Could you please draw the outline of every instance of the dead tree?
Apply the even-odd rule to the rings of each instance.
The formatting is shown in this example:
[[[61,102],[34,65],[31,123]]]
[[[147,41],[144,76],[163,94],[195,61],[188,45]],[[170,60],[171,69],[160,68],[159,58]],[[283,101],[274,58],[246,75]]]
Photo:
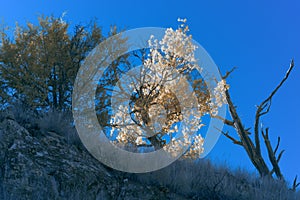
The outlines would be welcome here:
[[[280,137],[278,137],[276,146],[273,148],[270,141],[269,136],[269,128],[259,127],[261,117],[269,112],[271,107],[272,99],[275,94],[288,78],[291,72],[294,67],[294,61],[292,60],[289,68],[285,76],[277,86],[271,93],[257,108],[255,116],[254,131],[254,139],[250,137],[251,133],[249,128],[245,128],[242,122],[232,101],[228,89],[225,93],[229,109],[231,116],[231,120],[219,118],[227,125],[232,127],[236,130],[238,135],[238,139],[236,139],[227,132],[221,132],[235,144],[242,146],[245,150],[252,163],[258,171],[261,177],[268,176],[273,177],[274,172],[278,179],[285,181],[279,166],[279,162],[285,150],[281,150],[277,155],[280,143]],[[261,151],[261,147],[260,134],[261,134],[266,148],[268,153],[268,158],[271,164],[272,168],[271,171],[267,164],[266,160],[262,155]],[[297,175],[294,180],[293,185],[291,189],[295,191],[300,184],[300,183],[297,183]],[[226,73],[222,78],[226,79],[234,69]]]

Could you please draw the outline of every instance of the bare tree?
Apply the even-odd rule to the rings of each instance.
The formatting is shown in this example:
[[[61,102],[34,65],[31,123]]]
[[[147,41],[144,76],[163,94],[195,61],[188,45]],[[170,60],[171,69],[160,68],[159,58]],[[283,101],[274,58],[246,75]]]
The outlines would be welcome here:
[[[230,95],[228,89],[225,93],[229,108],[229,111],[231,115],[231,120],[226,119],[222,119],[225,124],[232,127],[237,131],[238,139],[235,138],[227,132],[222,132],[227,138],[231,140],[234,144],[242,146],[246,152],[252,163],[258,171],[261,177],[266,176],[273,177],[274,172],[278,179],[284,180],[284,177],[279,166],[279,162],[285,150],[282,150],[278,153],[280,142],[280,137],[278,137],[276,146],[273,148],[269,138],[269,128],[264,128],[263,126],[259,126],[262,116],[266,115],[270,110],[272,103],[272,99],[278,91],[288,78],[291,72],[294,67],[294,61],[292,60],[289,68],[284,77],[276,87],[270,94],[257,108],[255,116],[254,131],[254,139],[250,137],[251,135],[250,128],[245,128],[243,123],[237,112],[236,107],[233,103]],[[271,163],[272,169],[269,168],[267,164],[267,159],[263,157],[261,152],[261,148],[260,133],[262,137],[267,150],[269,162]],[[300,183],[297,183],[297,175],[294,180],[293,185],[291,189],[295,191],[300,184]],[[226,79],[235,68],[223,75],[223,79]]]

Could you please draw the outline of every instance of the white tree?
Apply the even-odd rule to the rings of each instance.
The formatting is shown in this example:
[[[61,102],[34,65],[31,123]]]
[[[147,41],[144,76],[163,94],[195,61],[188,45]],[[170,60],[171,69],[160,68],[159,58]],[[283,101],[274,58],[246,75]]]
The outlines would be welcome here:
[[[201,79],[191,81],[187,75],[195,69],[202,69],[198,65],[194,53],[197,47],[192,42],[192,37],[189,33],[189,29],[186,23],[186,19],[177,19],[180,23],[178,29],[174,30],[171,28],[166,29],[164,37],[159,41],[152,35],[148,42],[149,46],[149,50],[142,66],[131,73],[127,73],[117,84],[114,90],[114,101],[112,105],[114,112],[110,121],[111,129],[111,136],[115,135],[115,144],[128,145],[139,147],[151,146],[156,149],[163,148],[175,156],[187,149],[183,156],[191,158],[199,158],[203,150],[203,146],[204,140],[198,131],[204,125],[200,119],[205,115],[217,116],[218,112],[218,108],[222,106],[226,101],[224,92],[229,88],[225,80],[219,81],[213,92],[209,92],[205,82]]]

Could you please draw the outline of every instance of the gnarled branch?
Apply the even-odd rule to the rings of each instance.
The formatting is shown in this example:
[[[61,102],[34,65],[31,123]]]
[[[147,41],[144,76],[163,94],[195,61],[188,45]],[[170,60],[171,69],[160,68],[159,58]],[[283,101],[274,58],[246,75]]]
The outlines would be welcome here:
[[[268,113],[270,109],[273,97],[279,89],[288,78],[291,72],[294,67],[294,61],[292,60],[289,68],[285,76],[281,81],[271,93],[257,108],[255,117],[254,130],[254,142],[249,136],[250,134],[249,129],[245,129],[233,103],[230,96],[229,91],[225,91],[226,99],[229,107],[229,111],[231,115],[232,120],[222,119],[224,123],[228,125],[233,126],[236,130],[240,139],[240,142],[234,138],[227,133],[222,132],[224,135],[236,144],[242,145],[249,157],[251,161],[258,171],[261,176],[271,175],[275,173],[278,179],[284,179],[278,164],[283,154],[284,150],[279,153],[277,157],[276,156],[279,146],[280,142],[280,138],[279,136],[274,151],[271,145],[269,138],[269,129],[259,128],[260,117]],[[268,152],[269,160],[274,168],[270,171],[261,153],[260,134],[259,132],[260,130],[264,140],[264,142]],[[229,75],[235,68],[223,75],[223,79],[227,78]],[[298,186],[300,183],[298,184],[294,180],[294,187]]]
[[[278,157],[279,158],[276,158],[275,151],[273,151],[269,138],[269,128],[266,128],[264,132],[264,130],[262,130],[262,135],[264,139],[265,144],[268,152],[269,159],[273,167],[273,169],[275,173],[278,178],[283,179],[283,176],[281,172],[280,168],[278,164],[281,157],[284,151],[281,151]]]
[[[291,60],[290,66],[285,76],[281,81],[266,99],[258,106],[256,111],[254,128],[255,140],[256,150],[259,155],[261,151],[260,147],[259,132],[259,127],[260,117],[268,113],[270,109],[273,97],[279,89],[288,78],[291,72],[294,67],[294,60]]]

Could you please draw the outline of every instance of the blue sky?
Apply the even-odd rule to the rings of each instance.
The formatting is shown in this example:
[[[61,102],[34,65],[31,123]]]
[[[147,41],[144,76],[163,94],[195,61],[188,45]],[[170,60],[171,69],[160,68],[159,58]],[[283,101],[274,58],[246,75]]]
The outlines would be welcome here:
[[[235,66],[239,67],[228,79],[233,102],[238,106],[238,111],[247,128],[253,125],[255,106],[265,99],[282,78],[288,68],[291,58],[295,59],[295,68],[287,82],[274,97],[270,113],[262,119],[265,127],[270,127],[270,136],[274,146],[279,135],[281,136],[281,148],[286,150],[280,163],[284,175],[290,180],[296,175],[300,176],[300,132],[299,128],[300,122],[300,33],[300,2],[296,0],[278,1],[234,1],[230,0],[224,1],[193,1],[189,0],[181,1],[164,1],[160,0],[144,1],[133,1],[59,0],[26,0],[22,1],[12,0],[0,0],[0,23],[14,27],[16,21],[23,25],[27,20],[35,22],[39,14],[60,16],[63,12],[67,12],[65,19],[73,25],[80,23],[86,23],[93,19],[97,18],[99,24],[107,31],[110,25],[116,25],[121,28],[131,29],[141,27],[177,27],[177,17],[186,18],[194,39],[200,43],[209,53],[223,73]],[[226,162],[229,166],[246,168],[251,171],[255,171],[248,158],[241,147],[235,146],[226,138],[222,136],[214,149],[208,157],[220,162]]]

